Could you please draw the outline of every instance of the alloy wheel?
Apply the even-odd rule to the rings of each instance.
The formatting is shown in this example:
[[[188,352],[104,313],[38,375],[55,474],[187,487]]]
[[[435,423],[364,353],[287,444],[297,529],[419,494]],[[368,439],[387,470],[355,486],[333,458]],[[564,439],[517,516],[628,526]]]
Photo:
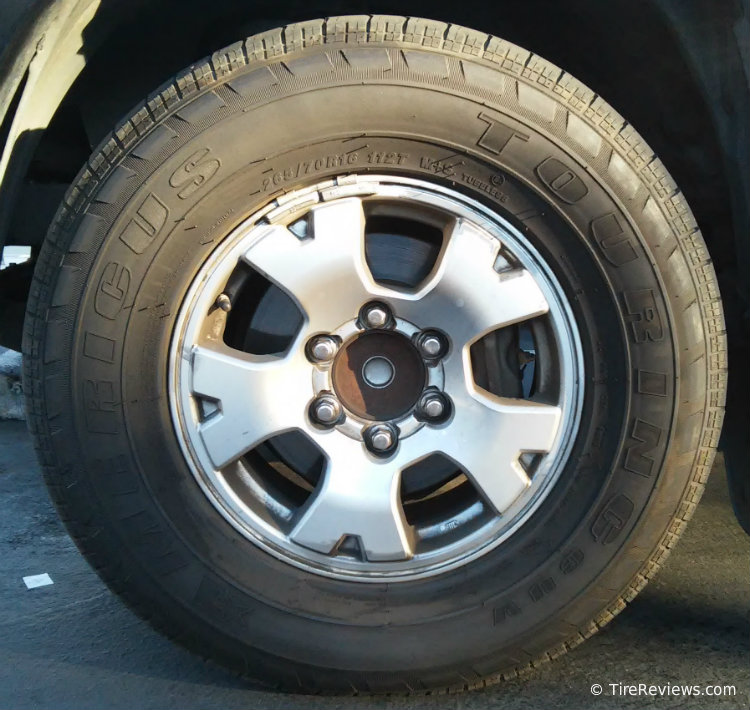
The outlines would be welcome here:
[[[577,430],[582,386],[581,344],[564,291],[538,252],[515,226],[459,192],[408,178],[362,175],[327,182],[288,194],[245,220],[206,261],[188,293],[177,320],[171,352],[171,410],[177,435],[194,475],[213,505],[242,534],[283,560],[324,575],[369,581],[419,578],[461,565],[500,544],[529,519],[556,483]],[[260,352],[253,342],[275,343]],[[408,278],[398,262],[412,264]]]

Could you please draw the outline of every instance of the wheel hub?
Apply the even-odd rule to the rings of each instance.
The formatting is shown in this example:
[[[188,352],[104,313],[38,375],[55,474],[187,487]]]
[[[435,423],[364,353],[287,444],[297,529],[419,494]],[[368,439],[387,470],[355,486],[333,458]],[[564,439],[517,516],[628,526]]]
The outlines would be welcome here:
[[[362,334],[343,346],[333,363],[332,376],[334,390],[345,407],[357,416],[373,421],[387,421],[399,419],[414,408],[425,386],[426,378],[426,367],[416,347],[402,334],[390,331],[373,331]]]
[[[362,369],[362,377],[368,386],[379,389],[390,385],[393,381],[395,373],[395,367],[392,362],[385,357],[379,356],[374,356],[366,361]]]

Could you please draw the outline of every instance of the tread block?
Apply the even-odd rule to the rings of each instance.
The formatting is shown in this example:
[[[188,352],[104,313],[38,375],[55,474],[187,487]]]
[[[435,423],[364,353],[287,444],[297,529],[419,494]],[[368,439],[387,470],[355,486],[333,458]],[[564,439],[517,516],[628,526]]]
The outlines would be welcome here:
[[[319,19],[306,22],[297,23],[286,27],[284,33],[288,52],[294,52],[313,45],[322,44],[325,37],[324,26],[325,28],[325,21]]]
[[[524,69],[531,56],[530,52],[500,38],[492,37],[487,45],[486,52],[490,55],[495,55],[501,66],[508,71],[515,75],[520,75]]]
[[[326,22],[326,43],[335,43],[351,41],[356,42],[364,41],[367,35],[368,29],[371,19],[369,15],[346,15],[344,16],[334,16],[329,18]]]
[[[448,30],[449,25],[445,23],[419,18],[408,18],[404,34],[404,41],[425,46],[439,48],[443,46],[445,36]]]
[[[218,78],[229,74],[246,64],[243,51],[243,43],[240,41],[228,46],[212,55],[211,62]]]
[[[475,56],[481,56],[489,39],[487,34],[458,25],[450,25],[445,36],[445,42],[444,46],[447,50]]]
[[[407,18],[403,16],[389,15],[377,15],[370,18],[370,34],[369,41],[402,41]]]
[[[215,81],[215,76],[213,67],[210,61],[202,61],[192,66],[192,71],[196,84],[199,89],[204,89],[212,85]]]
[[[285,53],[283,38],[283,29],[276,28],[259,34],[254,35],[246,40],[245,46],[248,57],[258,60],[270,59],[281,56]]]
[[[554,89],[563,72],[560,68],[548,61],[543,59],[537,55],[531,54],[528,59],[524,68],[522,75],[533,82],[554,91]]]

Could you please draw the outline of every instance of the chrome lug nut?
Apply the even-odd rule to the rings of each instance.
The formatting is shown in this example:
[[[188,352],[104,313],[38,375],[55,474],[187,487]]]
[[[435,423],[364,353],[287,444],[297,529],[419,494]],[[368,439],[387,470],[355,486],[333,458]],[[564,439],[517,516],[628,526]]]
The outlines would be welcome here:
[[[333,359],[338,349],[338,343],[333,337],[322,335],[324,336],[317,336],[311,339],[308,344],[307,350],[308,358],[316,362],[327,362]]]
[[[373,453],[380,456],[389,454],[394,450],[397,444],[397,434],[393,426],[385,424],[376,424],[365,430],[364,435],[365,442],[369,450]]]
[[[429,357],[434,357],[438,356],[442,348],[442,345],[439,339],[435,336],[427,336],[422,342],[422,349],[425,355]]]
[[[433,423],[440,423],[444,421],[449,417],[451,409],[450,404],[447,398],[443,393],[436,391],[427,391],[422,397],[419,402],[418,409],[418,414],[420,419]]]
[[[361,320],[366,327],[375,329],[386,327],[391,319],[391,315],[389,309],[383,303],[373,303],[363,307],[361,314]]]
[[[390,431],[383,429],[385,430],[378,431],[372,434],[371,439],[372,448],[379,451],[384,451],[390,448],[393,444],[393,438]]]
[[[445,407],[441,398],[437,396],[430,396],[423,401],[422,409],[425,415],[431,418],[438,418],[444,413]]]
[[[430,360],[438,359],[444,356],[447,349],[447,343],[443,335],[435,332],[429,331],[419,335],[417,344],[422,355],[425,359]]]
[[[315,400],[311,407],[311,416],[317,423],[326,426],[332,426],[336,424],[341,417],[342,412],[340,403],[332,395],[322,395]]]

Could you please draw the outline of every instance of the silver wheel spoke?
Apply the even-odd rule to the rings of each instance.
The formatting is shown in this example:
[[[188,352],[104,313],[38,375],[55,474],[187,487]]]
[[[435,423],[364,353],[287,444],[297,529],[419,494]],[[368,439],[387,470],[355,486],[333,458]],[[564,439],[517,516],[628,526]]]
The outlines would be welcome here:
[[[489,393],[476,393],[457,404],[456,411],[440,446],[442,452],[462,468],[499,514],[506,510],[529,485],[530,481],[518,460],[519,455],[526,452],[545,453],[552,448],[559,425],[561,413],[558,407],[521,400],[498,398]]]
[[[195,347],[192,354],[193,362],[192,391],[198,395],[218,402],[218,409],[199,425],[199,433],[216,469],[222,468],[271,436],[303,426],[309,391],[309,374],[295,356],[278,359],[248,355],[228,348],[219,350]]]
[[[543,293],[531,274],[523,268],[516,268],[499,273],[493,269],[501,246],[496,238],[463,220],[456,220],[446,236],[446,244],[432,274],[420,290],[417,300],[396,305],[398,312],[408,319],[412,317],[449,333],[457,350],[497,328],[513,324],[546,313],[549,307]]]
[[[327,446],[328,464],[318,490],[305,507],[290,536],[298,544],[325,553],[333,551],[345,535],[358,537],[367,561],[402,560],[412,556],[411,532],[404,518],[399,493],[400,471],[393,461],[374,461],[364,453],[360,443],[338,436],[334,450]],[[322,435],[318,441],[325,441]]]
[[[285,227],[273,226],[245,253],[243,258],[291,296],[306,314],[309,331],[314,332],[330,331],[352,317],[363,303],[378,291],[365,260],[364,231],[365,221],[361,201],[355,197],[316,207],[312,210],[311,237],[300,239]]]

